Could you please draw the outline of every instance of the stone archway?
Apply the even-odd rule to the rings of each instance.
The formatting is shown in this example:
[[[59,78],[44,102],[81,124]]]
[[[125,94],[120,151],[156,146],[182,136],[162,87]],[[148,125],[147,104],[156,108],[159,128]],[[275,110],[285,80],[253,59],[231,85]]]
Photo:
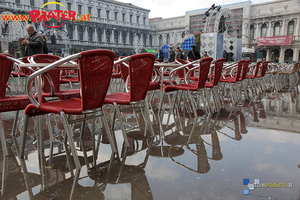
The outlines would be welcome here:
[[[273,62],[279,62],[280,52],[278,49],[273,49],[270,54],[270,61]]]
[[[294,53],[292,49],[286,49],[284,53],[284,62],[288,63],[292,63],[293,61],[293,53]]]

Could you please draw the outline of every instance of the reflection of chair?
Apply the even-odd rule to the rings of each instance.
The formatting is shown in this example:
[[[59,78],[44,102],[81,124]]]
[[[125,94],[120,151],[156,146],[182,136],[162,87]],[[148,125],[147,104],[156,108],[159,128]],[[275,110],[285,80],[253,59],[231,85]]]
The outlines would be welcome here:
[[[114,110],[112,122],[112,130],[114,130],[114,124],[116,114],[117,114],[121,127],[122,132],[126,147],[129,147],[129,144],[121,114],[121,110],[119,109],[119,105],[137,105],[130,108],[131,109],[140,109],[144,106],[145,116],[144,114],[146,124],[148,123],[151,132],[154,137],[154,134],[150,119],[149,108],[147,97],[146,97],[148,89],[150,83],[153,70],[153,66],[155,58],[155,55],[147,53],[142,53],[144,54],[139,54],[133,55],[128,58],[129,69],[128,74],[129,72],[129,81],[130,91],[127,93],[119,92],[119,93],[107,95],[105,99],[105,103],[114,105]],[[143,106],[139,106],[140,104],[144,104]]]
[[[33,78],[46,72],[61,64],[73,59],[78,58],[81,84],[81,99],[77,98],[73,98],[59,101],[43,103],[39,103],[31,98],[32,104],[26,107],[24,124],[21,147],[21,157],[23,157],[27,128],[27,124],[30,111],[37,109],[42,112],[47,113],[54,113],[58,114],[62,117],[66,134],[64,143],[67,144],[67,139],[68,139],[76,167],[76,173],[78,173],[81,167],[72,137],[72,130],[70,124],[101,116],[104,123],[104,126],[109,137],[112,150],[115,154],[115,147],[109,131],[108,125],[101,108],[109,86],[115,54],[111,51],[107,50],[90,50],[69,56],[53,63],[42,69],[36,72],[28,78],[28,81],[26,85],[29,92],[30,90],[30,84]],[[79,115],[84,114],[83,118],[78,119],[71,121],[67,118],[67,114]],[[33,94],[29,93],[30,98]]]
[[[58,97],[62,100],[68,99],[71,98],[80,98],[80,91],[79,89],[67,90],[61,91],[60,88],[60,70],[54,69],[52,69],[47,72],[47,73],[51,78],[52,81],[54,85],[54,89],[53,94],[51,94],[51,90],[49,82],[45,81],[44,83],[43,92],[43,96],[46,97]],[[33,63],[52,63],[60,59],[58,56],[46,54],[37,54],[32,56],[33,59],[31,59],[29,60]]]

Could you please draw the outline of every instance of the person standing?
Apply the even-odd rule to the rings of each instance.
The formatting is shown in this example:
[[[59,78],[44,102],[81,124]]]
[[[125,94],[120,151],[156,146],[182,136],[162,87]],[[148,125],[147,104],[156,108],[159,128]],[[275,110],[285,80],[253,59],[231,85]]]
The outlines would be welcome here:
[[[172,51],[172,47],[169,47],[169,58],[168,59],[169,63],[174,62],[175,58],[175,54],[173,50]]]
[[[205,51],[203,55],[202,54],[201,59],[204,58],[209,57],[207,53],[207,51]]]
[[[190,46],[192,47],[191,51],[190,49],[187,55],[188,58],[192,60],[196,60],[200,59],[200,53],[195,49],[195,45]]]
[[[43,46],[44,42],[43,38],[41,34],[36,32],[33,26],[29,24],[29,25],[26,26],[26,29],[28,33],[28,37],[24,40],[23,39],[22,43],[25,47],[25,52],[24,56],[30,56],[36,54],[42,54],[43,52]]]
[[[183,51],[182,52],[182,58],[183,60],[187,60],[187,54],[186,56],[187,51],[185,50]]]
[[[157,59],[160,59],[163,63],[164,58],[163,53],[161,50],[158,50]]]
[[[44,41],[43,46],[43,52],[44,54],[48,54],[47,41],[47,37],[43,32],[42,36]]]
[[[176,59],[182,59],[183,56],[182,53],[181,49],[178,47],[176,47],[175,58]]]
[[[224,49],[223,54],[223,58],[225,58],[225,62],[227,62],[227,53]]]

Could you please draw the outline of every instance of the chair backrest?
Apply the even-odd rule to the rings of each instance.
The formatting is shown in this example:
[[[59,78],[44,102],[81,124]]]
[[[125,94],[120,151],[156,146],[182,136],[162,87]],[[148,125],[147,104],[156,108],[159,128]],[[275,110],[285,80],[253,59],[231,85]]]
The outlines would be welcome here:
[[[0,98],[1,98],[5,97],[6,91],[6,85],[10,75],[13,68],[13,63],[12,61],[7,59],[8,56],[13,57],[11,56],[6,54],[2,54],[0,53],[0,86]]]
[[[213,81],[212,79],[213,86],[217,85],[221,76],[222,71],[223,67],[223,63],[227,60],[224,58],[219,58],[221,59],[217,59],[214,67],[214,72]]]
[[[187,69],[185,68],[181,68],[183,69],[180,69],[176,71],[178,75],[179,79],[184,79],[185,73],[186,71],[187,73]],[[185,65],[183,64],[187,64],[186,61],[185,61],[182,59],[175,59],[175,61],[179,63]]]
[[[30,75],[32,74],[32,71],[24,67],[23,68],[22,67],[20,71],[24,73],[24,74],[29,76]],[[29,63],[28,58],[29,57],[22,57],[21,60],[23,63]]]
[[[155,55],[150,53],[140,53],[142,54],[137,54],[130,56],[131,60],[128,61],[129,63],[130,89],[130,101],[138,101],[143,100],[146,96],[151,79],[155,59]]]
[[[59,60],[60,59],[59,56],[52,55],[48,54],[36,54],[31,56],[35,63],[52,63]],[[59,92],[60,90],[60,70],[54,69],[52,69],[47,72],[48,74],[51,78],[54,85],[54,92]],[[45,77],[44,79],[44,83],[43,92],[48,93],[52,92],[51,91],[51,87],[48,81]]]
[[[248,71],[248,65],[249,67],[250,60],[245,60],[245,62],[243,64],[242,71],[241,80],[245,79],[246,75]]]
[[[259,68],[261,63],[263,62],[261,61],[257,61],[257,62],[254,74],[255,78],[258,74]]]
[[[127,66],[123,63],[119,63],[118,65],[121,72],[122,78],[124,82],[125,85],[127,78],[129,75],[129,66]],[[120,56],[119,59],[125,58],[125,56]],[[125,61],[126,64],[129,65],[128,61]]]
[[[267,68],[269,61],[264,61],[262,64],[261,73],[261,77],[263,77],[264,76],[267,69]]]
[[[82,110],[89,110],[98,108],[102,107],[111,79],[113,65],[115,57],[115,53],[109,50],[99,49],[95,50],[90,50],[81,52],[81,58],[78,59],[79,68],[79,72],[81,89],[80,88],[81,94],[81,102]]]
[[[199,89],[204,88],[210,68],[211,63],[213,59],[214,58],[208,57],[206,58],[202,58],[199,65],[199,69],[197,85],[197,89]]]
[[[237,69],[235,79],[235,81],[238,81],[240,77],[241,72],[243,64],[245,61],[246,60],[240,60],[237,65]]]

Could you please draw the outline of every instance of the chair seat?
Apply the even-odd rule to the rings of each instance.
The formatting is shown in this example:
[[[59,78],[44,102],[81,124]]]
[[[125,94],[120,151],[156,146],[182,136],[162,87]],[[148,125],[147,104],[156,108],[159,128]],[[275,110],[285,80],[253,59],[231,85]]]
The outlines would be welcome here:
[[[176,91],[179,89],[175,89],[172,85],[167,85],[164,89],[165,92],[171,92]]]
[[[82,114],[81,103],[81,99],[77,98],[71,98],[71,99],[59,101],[50,102],[46,103],[43,103],[37,108],[41,111],[47,113],[53,113],[60,114],[62,110],[63,112],[67,114]],[[32,109],[36,109],[36,107],[34,105],[30,104],[25,110],[25,114],[26,114],[30,113]]]
[[[75,83],[79,83],[79,81],[78,77],[73,77],[69,78],[64,78],[60,80],[60,83],[71,83],[69,82]]]
[[[0,112],[4,112],[11,111],[21,110],[25,109],[28,104],[31,104],[31,102],[28,97],[27,95],[21,95],[17,96],[7,96],[3,98],[0,99]],[[36,97],[35,95],[34,98],[38,99],[37,95]],[[43,100],[44,102],[44,99]]]
[[[122,78],[122,75],[118,73],[119,74],[112,74],[112,77],[110,78],[115,79]]]
[[[10,74],[14,77],[18,77],[18,76],[22,77],[26,77],[26,74],[22,72],[13,72]]]
[[[113,104],[114,104],[115,101],[117,104],[124,105],[129,105],[130,103],[130,94],[128,93],[119,92],[119,93],[112,94],[108,95],[106,95],[104,102],[104,103]]]
[[[224,78],[220,78],[219,82],[220,81],[221,82],[234,83],[236,82],[236,78],[234,77],[229,77],[225,79]]]
[[[206,82],[205,85],[206,88],[212,88],[214,86],[213,83],[209,82]]]
[[[163,80],[163,84],[166,85],[171,85],[169,81],[170,80]],[[174,85],[178,85],[177,84],[175,80],[172,80],[172,82]]]
[[[254,79],[255,77],[255,75],[249,75],[244,77],[247,78]]]
[[[157,81],[153,82],[150,82],[148,89],[149,91],[154,90],[159,90],[161,86],[160,85]]]
[[[71,90],[67,90],[56,92],[54,93],[53,97],[58,97],[62,100],[64,100],[72,98],[81,98],[80,93],[80,89],[75,89]],[[51,97],[51,93],[43,93],[43,97]]]
[[[175,89],[184,90],[197,91],[198,90],[196,85],[192,84],[193,85],[187,84],[178,84],[180,85],[175,85],[174,87]]]

